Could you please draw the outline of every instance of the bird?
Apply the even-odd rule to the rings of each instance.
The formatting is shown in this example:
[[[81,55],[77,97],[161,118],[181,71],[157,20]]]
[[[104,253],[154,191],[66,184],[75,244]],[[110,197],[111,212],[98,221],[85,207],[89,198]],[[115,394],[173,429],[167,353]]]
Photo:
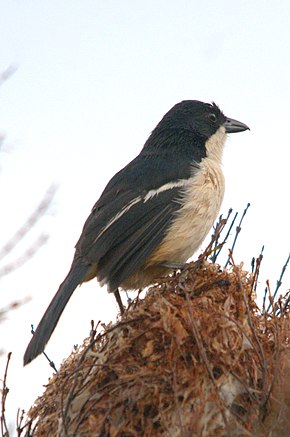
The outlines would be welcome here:
[[[109,181],[85,222],[81,235],[75,247],[75,253],[70,270],[52,300],[38,325],[24,354],[24,365],[29,363],[42,353],[55,328],[64,309],[77,286],[94,278],[102,285],[106,284],[108,291],[114,293],[122,314],[125,310],[118,289],[131,290],[143,288],[184,265],[200,246],[216,220],[223,200],[225,183],[222,167],[222,157],[227,134],[245,131],[249,129],[246,124],[226,116],[214,102],[206,103],[196,100],[183,100],[172,107],[163,117],[150,134],[139,154]]]

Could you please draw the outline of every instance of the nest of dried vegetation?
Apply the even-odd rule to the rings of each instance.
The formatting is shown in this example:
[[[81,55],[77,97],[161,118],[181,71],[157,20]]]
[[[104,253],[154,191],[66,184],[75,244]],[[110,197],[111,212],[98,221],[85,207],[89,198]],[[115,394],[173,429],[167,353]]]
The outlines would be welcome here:
[[[25,428],[26,435],[45,436],[108,436],[112,437],[169,436],[290,436],[290,413],[289,348],[289,312],[278,315],[261,314],[254,301],[252,276],[243,271],[239,265],[227,270],[221,269],[218,265],[205,262],[201,265],[190,264],[181,272],[162,280],[148,291],[144,299],[134,301],[124,316],[116,323],[104,327],[101,333],[94,332],[88,340],[63,363],[58,373],[51,378],[44,393],[30,410]]]

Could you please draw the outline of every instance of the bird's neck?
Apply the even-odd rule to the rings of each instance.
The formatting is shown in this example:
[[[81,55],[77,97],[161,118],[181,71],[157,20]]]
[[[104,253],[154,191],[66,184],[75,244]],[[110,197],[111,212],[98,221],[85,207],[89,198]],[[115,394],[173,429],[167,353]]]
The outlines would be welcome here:
[[[216,132],[216,133],[209,138],[205,144],[206,152],[206,158],[213,160],[217,163],[221,163],[222,159],[224,146],[226,139],[226,133],[225,129],[222,125]]]
[[[173,128],[169,129],[157,129],[152,132],[145,144],[142,151],[142,155],[152,155],[167,154],[172,156],[177,159],[183,157],[190,162],[195,160],[198,164],[202,159],[206,157],[205,141],[202,137],[198,137],[194,132],[184,129],[176,129]]]

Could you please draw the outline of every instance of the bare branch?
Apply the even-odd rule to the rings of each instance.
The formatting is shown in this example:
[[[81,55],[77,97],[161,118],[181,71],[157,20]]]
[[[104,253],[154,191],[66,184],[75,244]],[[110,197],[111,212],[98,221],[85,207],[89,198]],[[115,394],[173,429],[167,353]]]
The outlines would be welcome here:
[[[12,64],[5,69],[5,70],[0,73],[0,86],[7,80],[17,71],[18,67],[15,65]]]
[[[235,215],[223,240],[222,243],[219,243],[219,240],[221,233],[224,229],[224,227],[217,236],[217,238],[215,244],[215,249],[219,249],[218,250],[215,250],[210,258],[210,259],[214,264],[217,260],[217,258],[220,253],[230,234],[230,233],[235,221],[238,214],[236,211]],[[232,212],[232,208],[230,208],[228,212],[228,214],[225,220],[227,224]],[[214,230],[217,227],[219,222],[218,222],[215,227]],[[222,217],[223,216],[220,216],[220,221]]]
[[[274,293],[272,297],[273,302],[274,301],[277,295],[279,289],[282,284],[282,280],[285,272],[287,268],[290,258],[290,252],[288,256],[288,257],[282,269],[279,279],[277,281],[276,288]],[[270,302],[267,308],[267,312],[269,312],[271,305],[272,305],[271,302]]]
[[[14,235],[0,250],[0,260],[1,260],[10,253],[40,219],[46,212],[51,204],[53,198],[56,192],[56,186],[52,185],[46,192],[42,200],[37,207],[34,212],[30,215],[26,221],[18,230]]]
[[[5,407],[7,396],[9,392],[9,389],[6,384],[7,379],[8,369],[12,353],[10,352],[9,352],[7,357],[7,361],[4,376],[2,387],[1,406],[1,416],[0,420],[1,424],[1,436],[4,437],[9,437],[9,431],[7,425],[5,414]]]
[[[239,235],[241,230],[241,226],[244,218],[247,212],[249,207],[250,207],[250,203],[248,203],[243,213],[240,221],[238,227],[237,225],[235,237],[231,248],[231,253],[235,252],[234,251],[235,246],[237,241],[237,239]],[[227,267],[230,261],[230,256],[229,256],[227,261],[225,265],[225,269]]]

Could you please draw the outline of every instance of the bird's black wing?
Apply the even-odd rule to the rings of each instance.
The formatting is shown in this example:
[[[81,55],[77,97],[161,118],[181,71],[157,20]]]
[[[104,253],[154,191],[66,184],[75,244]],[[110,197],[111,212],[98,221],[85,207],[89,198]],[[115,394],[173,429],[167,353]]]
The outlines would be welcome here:
[[[158,160],[153,153],[145,156],[139,155],[111,179],[92,211],[84,226],[82,234],[76,246],[76,256],[81,258],[89,264],[97,264],[97,274],[98,280],[108,284],[112,291],[133,274],[143,265],[148,257],[161,242],[174,217],[175,213],[182,206],[180,201],[183,187],[198,169],[199,165],[190,159],[190,155],[187,160],[181,159],[179,154],[168,153],[159,151]]]
[[[128,212],[112,225],[113,229],[114,240],[112,241],[110,237],[110,232],[103,234],[100,238],[100,247],[104,249],[98,267],[98,279],[101,281],[107,277],[109,288],[113,290],[134,273],[142,266],[156,247],[160,244],[167,232],[176,212],[182,206],[178,200],[180,196],[180,188],[172,188],[167,191],[159,194],[147,201],[142,200],[136,204],[132,206]]]
[[[168,188],[150,195],[136,196],[132,198],[132,193],[128,193],[128,201],[124,204],[124,198],[116,199],[117,204],[123,204],[122,208],[117,207],[114,211],[118,211],[115,216],[110,214],[111,219],[106,221],[106,225],[99,230],[98,222],[104,222],[102,217],[106,208],[91,217],[88,221],[77,245],[77,252],[89,263],[97,263],[97,274],[98,280],[107,283],[112,291],[116,289],[119,285],[133,274],[142,266],[153,251],[162,241],[176,213],[181,207],[180,199],[182,182],[180,181]]]

